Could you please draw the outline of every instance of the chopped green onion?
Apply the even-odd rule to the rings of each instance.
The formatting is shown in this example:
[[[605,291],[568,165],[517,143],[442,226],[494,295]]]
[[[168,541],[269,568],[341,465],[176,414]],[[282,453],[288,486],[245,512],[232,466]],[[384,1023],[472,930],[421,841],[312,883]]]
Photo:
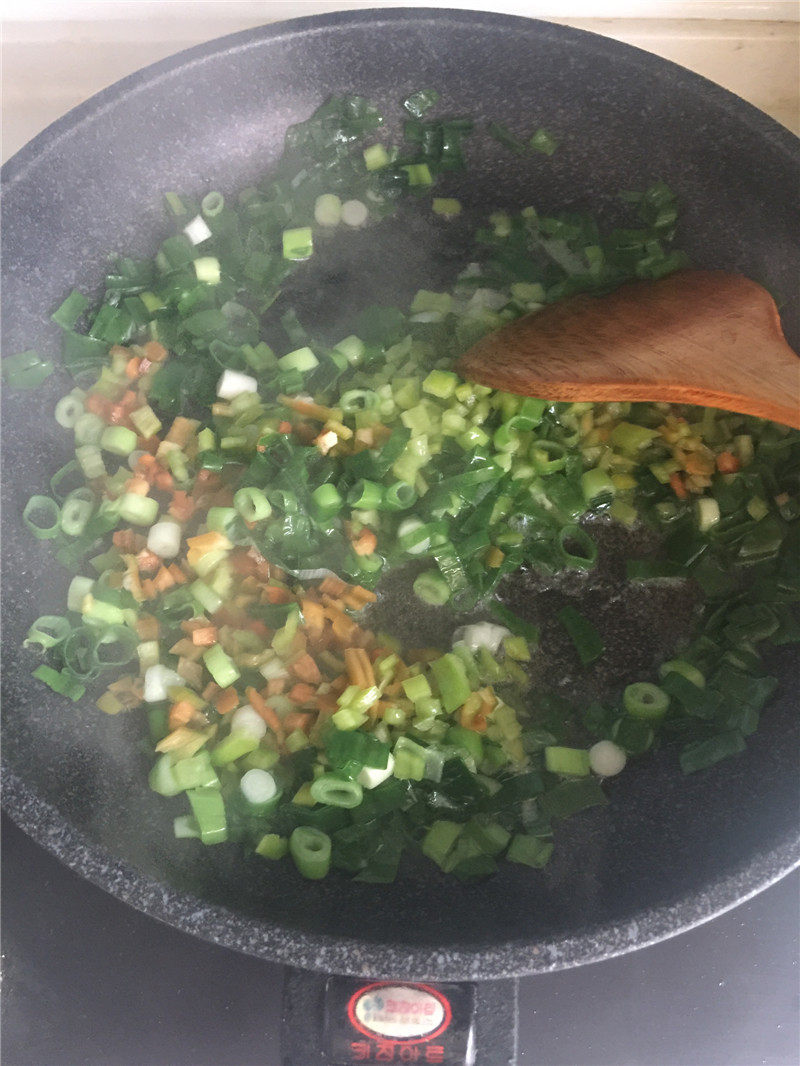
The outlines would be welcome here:
[[[507,861],[523,864],[535,868],[543,868],[550,859],[553,851],[553,843],[534,836],[523,834],[514,834],[506,854]]]
[[[603,655],[605,648],[602,638],[591,622],[574,607],[568,605],[558,612],[558,618],[572,640],[581,662],[585,666],[595,661]]]
[[[461,203],[457,199],[451,198],[433,198],[432,203],[432,209],[435,213],[445,217],[454,217],[460,214],[462,209]]]
[[[64,501],[61,508],[60,520],[61,530],[68,536],[79,536],[85,529],[95,508],[95,501],[93,493],[86,489],[77,489],[70,493]]]
[[[350,809],[357,807],[362,802],[363,794],[361,786],[355,781],[343,779],[333,774],[322,774],[311,783],[311,796],[317,802],[341,808]]]
[[[256,854],[264,858],[272,860],[278,860],[284,857],[289,851],[289,841],[285,838],[273,833],[268,833],[261,838],[255,849]]]
[[[104,450],[120,456],[129,456],[137,446],[137,437],[135,432],[122,426],[115,426],[104,429],[99,441],[100,447]]]
[[[589,754],[587,750],[566,747],[548,746],[544,750],[546,768],[549,772],[566,776],[582,777],[588,775],[590,768]]]
[[[24,642],[24,646],[35,644],[46,650],[62,644],[67,638],[71,631],[71,625],[65,617],[45,615],[36,619],[29,629]]]
[[[413,584],[413,590],[418,599],[431,606],[442,606],[451,599],[451,591],[445,579],[439,574],[433,571],[428,571],[418,575]]]
[[[224,802],[221,793],[217,788],[192,788],[186,793],[191,805],[193,814],[197,822],[202,843],[208,845],[224,842],[228,836],[227,822]]]
[[[329,871],[331,858],[331,841],[329,836],[320,830],[310,826],[298,826],[292,833],[289,839],[289,851],[296,866],[301,875],[307,879],[318,880],[323,879]]]
[[[36,538],[41,540],[50,539],[58,535],[60,527],[60,510],[57,504],[51,498],[39,495],[34,495],[29,500],[22,513],[23,522]]]
[[[272,507],[262,491],[252,487],[245,487],[237,491],[234,496],[234,508],[245,522],[253,523],[265,520],[272,514]]]
[[[146,526],[152,525],[158,515],[159,507],[158,501],[151,497],[128,492],[121,497],[119,503],[119,515],[125,521],[135,525]]]
[[[11,388],[22,389],[30,389],[37,388],[48,377],[54,372],[54,366],[50,361],[43,359],[36,351],[29,350],[6,357],[2,361],[2,368],[4,379]]]
[[[623,693],[623,705],[627,713],[633,717],[650,721],[661,719],[669,708],[669,697],[663,690],[652,684],[645,682],[639,682],[627,686]]]
[[[299,228],[284,230],[282,236],[283,257],[288,260],[301,261],[310,258],[313,253],[313,235],[310,227],[299,227]]]
[[[548,131],[543,128],[539,128],[532,136],[528,142],[533,150],[549,156],[553,155],[558,145],[557,141]]]
[[[232,685],[239,679],[240,675],[233,661],[220,645],[216,644],[203,654],[203,660],[214,681],[222,688],[226,688]]]
[[[89,307],[89,300],[75,289],[50,316],[52,321],[63,328],[69,330],[73,329],[80,318]]]
[[[35,678],[42,681],[59,694],[65,696],[74,702],[82,698],[85,692],[85,686],[79,681],[67,670],[57,671],[46,665],[41,665],[32,673]]]
[[[314,213],[315,221],[320,225],[326,227],[334,227],[338,225],[341,220],[342,208],[342,204],[340,198],[334,194],[323,194],[316,198],[314,209]]]

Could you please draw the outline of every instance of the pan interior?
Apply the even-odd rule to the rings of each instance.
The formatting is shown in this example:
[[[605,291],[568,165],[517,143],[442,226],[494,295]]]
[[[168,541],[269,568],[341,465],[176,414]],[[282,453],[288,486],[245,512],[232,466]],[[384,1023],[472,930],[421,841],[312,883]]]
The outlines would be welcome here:
[[[405,305],[418,288],[441,288],[463,264],[469,229],[489,210],[534,204],[539,210],[589,209],[611,226],[622,218],[617,193],[664,179],[684,205],[679,242],[697,265],[745,272],[783,297],[786,338],[798,347],[800,306],[794,287],[800,266],[800,234],[792,196],[799,170],[797,148],[745,105],[662,61],[591,36],[523,20],[442,12],[319,18],[235,37],[135,76],[44,135],[11,164],[4,196],[3,325],[5,351],[56,351],[56,332],[47,315],[72,288],[96,292],[108,252],[150,252],[162,228],[161,191],[233,190],[263,174],[279,155],[284,131],[332,93],[358,90],[395,117],[400,98],[425,85],[442,91],[441,111],[553,130],[561,145],[552,160],[518,160],[487,143],[471,151],[468,173],[450,186],[465,208],[465,224],[446,240],[415,211],[382,225],[380,236],[356,234],[335,257],[319,257],[298,300],[298,310],[333,330],[342,311],[375,302]],[[69,706],[30,678],[31,660],[18,652],[29,624],[44,609],[62,601],[69,578],[17,520],[25,502],[69,456],[68,443],[50,415],[67,382],[63,377],[32,394],[3,391],[4,745],[8,766],[24,783],[25,800],[13,789],[11,809],[33,832],[30,801],[42,800],[103,853],[168,886],[232,913],[232,923],[267,932],[244,945],[268,956],[278,953],[270,929],[307,935],[294,961],[314,964],[315,936],[395,947],[418,965],[439,950],[528,952],[544,942],[584,938],[583,959],[610,950],[599,930],[626,928],[629,947],[683,926],[734,900],[716,897],[714,885],[731,877],[745,893],[763,884],[768,855],[788,868],[797,826],[797,667],[789,652],[775,657],[782,686],[744,756],[685,779],[670,751],[634,768],[609,788],[610,804],[564,823],[552,865],[542,874],[508,865],[489,883],[461,886],[421,868],[391,886],[300,882],[290,867],[240,855],[235,848],[181,846],[172,841],[172,811],[145,787],[147,762],[134,718],[106,718],[89,701]],[[532,970],[540,966],[532,954],[514,966]],[[644,915],[668,912],[649,929]]]

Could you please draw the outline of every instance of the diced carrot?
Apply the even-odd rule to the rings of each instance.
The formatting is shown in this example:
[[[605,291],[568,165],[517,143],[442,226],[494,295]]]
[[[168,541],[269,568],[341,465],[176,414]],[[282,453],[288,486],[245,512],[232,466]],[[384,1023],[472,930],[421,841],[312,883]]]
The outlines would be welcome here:
[[[175,444],[182,448],[186,444],[196,431],[200,424],[197,420],[187,418],[183,416],[176,416],[171,426],[164,439],[168,443]]]
[[[337,416],[341,417],[341,411],[335,411],[328,407],[323,406],[310,401],[283,395],[278,395],[278,401],[283,405],[292,409],[305,417],[313,418],[318,421],[324,422]]]
[[[301,683],[297,683],[288,691],[288,696],[294,703],[303,704],[310,702],[315,696],[315,688],[309,684]]]
[[[669,482],[675,494],[681,499],[687,499],[688,493],[682,476],[679,472],[675,472],[670,475]]]
[[[729,451],[725,451],[717,455],[716,460],[717,469],[722,473],[732,473],[736,472],[740,469],[741,465],[739,458]]]
[[[154,577],[153,581],[157,591],[162,593],[173,587],[175,583],[169,570],[166,567],[162,566]]]
[[[345,650],[344,655],[346,665],[351,682],[361,687],[368,688],[375,684],[375,679],[371,661],[363,647],[352,647]]]
[[[374,592],[359,585],[350,587],[350,595],[360,600],[363,604],[377,602],[377,596]]]
[[[292,732],[299,729],[308,734],[316,716],[310,712],[298,712],[300,711],[287,714],[283,722],[286,732]]]
[[[134,356],[127,362],[125,369],[125,373],[128,378],[133,380],[139,377],[142,360],[138,356]]]
[[[145,599],[155,599],[157,594],[153,579],[146,579],[141,582],[141,588]]]
[[[140,476],[151,482],[156,472],[158,465],[154,456],[147,452],[139,457],[136,466],[135,473]]]
[[[183,637],[174,644],[168,649],[170,654],[183,657],[187,657],[197,660],[202,654],[202,649],[198,648],[188,637]]]
[[[700,452],[691,452],[685,456],[683,465],[687,473],[698,476],[708,476],[713,473],[714,463],[712,458]]]
[[[486,717],[484,714],[479,712],[478,714],[474,715],[469,723],[465,723],[465,727],[479,733],[484,733],[487,729],[488,725]]]
[[[174,480],[172,474],[165,470],[158,470],[155,474],[153,481],[154,486],[162,491],[170,491],[174,485]]]
[[[195,718],[198,712],[192,703],[187,700],[177,702],[170,707],[168,719],[168,728],[170,732],[179,727],[187,725]]]
[[[108,420],[112,406],[112,402],[105,397],[97,393],[90,392],[86,397],[84,401],[85,410],[101,417],[104,421]]]
[[[267,692],[268,696],[281,695],[286,687],[286,678],[282,677],[270,679],[267,684]]]
[[[122,552],[132,553],[140,549],[138,545],[142,538],[131,529],[129,528],[115,531],[112,536],[112,543]]]
[[[137,564],[140,571],[147,572],[156,571],[161,565],[161,561],[160,557],[151,551],[145,548],[138,553],[136,557]]]
[[[125,482],[125,492],[145,496],[149,495],[150,485],[145,478],[135,475]]]
[[[211,551],[221,550],[227,550],[232,547],[231,542],[222,533],[212,530],[203,534],[186,539],[189,551],[201,554],[205,554]]]
[[[287,434],[291,433],[292,429],[292,424],[286,420],[282,420],[278,425],[278,432],[283,434]]]
[[[301,609],[305,626],[310,635],[318,635],[322,633],[325,625],[325,621],[324,610],[321,604],[306,598],[301,601]]]
[[[181,584],[186,583],[187,579],[180,567],[177,563],[172,563],[168,568],[170,574],[175,584]]]
[[[280,744],[282,744],[284,739],[284,730],[282,722],[274,710],[265,701],[259,692],[251,686],[246,688],[246,696],[250,704],[265,721],[275,734]]]
[[[162,362],[168,357],[168,351],[163,345],[156,341],[151,340],[144,345],[143,350],[145,357],[152,362]]]
[[[314,659],[310,655],[306,653],[291,663],[289,668],[291,672],[301,681],[313,684],[317,684],[321,683],[322,677],[318,666]]]
[[[160,444],[160,438],[156,436],[144,437],[140,435],[137,439],[137,447],[142,450],[155,456],[156,453]]]
[[[196,645],[208,647],[217,643],[218,637],[218,631],[216,626],[207,626],[207,627],[195,629],[192,634],[192,642]]]
[[[222,690],[214,699],[214,705],[219,714],[224,715],[229,713],[237,707],[240,701],[238,693],[234,687],[229,687]]]
[[[373,554],[377,546],[377,535],[371,530],[367,529],[363,529],[359,534],[355,540],[351,542],[355,554],[361,556]]]
[[[349,589],[346,583],[331,573],[325,577],[318,587],[320,591],[334,597],[340,597]]]
[[[271,604],[284,604],[291,603],[294,597],[290,591],[274,585],[270,585],[265,590],[266,601]]]
[[[195,510],[195,502],[182,490],[176,490],[173,495],[172,500],[168,509],[170,515],[180,522],[188,522]]]
[[[136,621],[136,631],[141,641],[149,641],[158,640],[160,633],[160,625],[157,619],[153,615],[141,614]]]

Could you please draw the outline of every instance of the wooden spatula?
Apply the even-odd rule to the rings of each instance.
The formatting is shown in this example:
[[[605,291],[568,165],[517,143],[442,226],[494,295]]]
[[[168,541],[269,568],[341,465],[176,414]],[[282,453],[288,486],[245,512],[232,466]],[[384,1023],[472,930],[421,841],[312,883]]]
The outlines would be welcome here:
[[[743,276],[717,271],[684,270],[655,281],[632,282],[605,296],[578,295],[523,317],[484,337],[461,357],[458,368],[463,377],[501,390],[560,401],[665,401],[709,406],[755,415],[800,429],[800,360],[784,339],[776,305],[766,289]]]

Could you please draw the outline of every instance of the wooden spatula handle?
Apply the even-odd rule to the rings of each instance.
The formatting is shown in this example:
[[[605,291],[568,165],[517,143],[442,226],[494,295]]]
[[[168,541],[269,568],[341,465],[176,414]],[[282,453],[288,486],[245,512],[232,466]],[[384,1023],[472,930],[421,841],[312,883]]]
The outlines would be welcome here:
[[[628,283],[607,296],[575,296],[511,323],[480,341],[461,358],[458,369],[465,377],[502,390],[565,401],[604,400],[655,400],[705,405],[755,415],[800,428],[800,361],[783,337],[778,311],[770,294],[758,284],[742,276],[723,272],[686,270],[659,280]]]

